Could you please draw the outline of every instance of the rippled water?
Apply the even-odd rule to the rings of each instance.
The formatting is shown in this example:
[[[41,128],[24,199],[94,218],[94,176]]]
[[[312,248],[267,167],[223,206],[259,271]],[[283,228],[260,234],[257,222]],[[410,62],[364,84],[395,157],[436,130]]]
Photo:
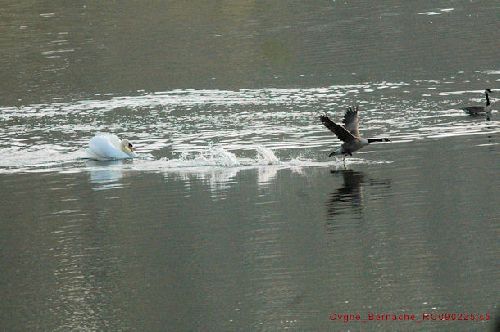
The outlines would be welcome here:
[[[498,311],[498,174],[499,94],[492,93],[492,118],[466,116],[461,107],[484,104],[484,88],[500,89],[498,3],[494,1],[421,1],[409,4],[392,1],[271,2],[168,2],[138,5],[131,2],[72,5],[7,1],[0,22],[0,67],[4,78],[0,84],[0,267],[0,329],[11,330],[293,330],[484,330],[491,327]],[[361,134],[366,137],[390,137],[392,142],[370,145],[343,161],[327,155],[341,143],[318,120],[325,112],[339,122],[347,106],[357,103],[361,108]],[[332,313],[491,313],[490,322],[341,322],[329,320]],[[91,138],[98,132],[109,132],[132,141],[140,157],[133,160],[90,161],[85,151]]]
[[[340,121],[346,106],[357,102],[362,108],[362,129],[365,136],[390,136],[394,145],[426,139],[477,134],[491,136],[499,131],[498,121],[466,117],[461,109],[471,100],[481,104],[482,91],[436,91],[439,81],[420,81],[408,83],[402,82],[394,83],[386,82],[307,89],[269,89],[232,91],[216,90],[178,90],[125,97],[114,97],[104,100],[87,100],[70,103],[39,104],[22,107],[4,107],[1,114],[2,124],[0,135],[0,169],[2,173],[86,169],[85,150],[91,137],[98,132],[112,132],[135,143],[141,159],[123,167],[138,170],[159,170],[167,168],[210,166],[256,166],[269,163],[282,165],[298,163],[304,166],[318,162],[331,163],[325,160],[326,152],[339,143],[318,121],[318,115],[326,112]],[[259,147],[269,149],[274,156],[269,160],[259,152]],[[417,101],[415,91],[420,91]],[[498,144],[492,140],[489,145]]]

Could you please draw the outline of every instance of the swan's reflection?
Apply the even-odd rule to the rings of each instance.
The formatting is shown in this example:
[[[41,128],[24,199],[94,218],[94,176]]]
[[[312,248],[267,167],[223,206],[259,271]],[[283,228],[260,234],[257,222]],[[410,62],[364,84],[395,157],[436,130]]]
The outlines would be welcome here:
[[[121,180],[123,176],[123,160],[104,161],[86,160],[85,163],[90,173],[90,182],[95,184],[94,189],[97,190],[102,190],[122,187]]]
[[[362,217],[364,201],[365,201],[364,188],[367,186],[383,187],[390,188],[390,180],[376,180],[369,178],[362,172],[346,169],[341,170],[332,170],[331,173],[334,176],[342,176],[343,180],[343,186],[331,193],[328,202],[327,200],[328,226],[332,231],[335,227],[332,221],[340,214],[346,213],[353,214],[358,218]]]

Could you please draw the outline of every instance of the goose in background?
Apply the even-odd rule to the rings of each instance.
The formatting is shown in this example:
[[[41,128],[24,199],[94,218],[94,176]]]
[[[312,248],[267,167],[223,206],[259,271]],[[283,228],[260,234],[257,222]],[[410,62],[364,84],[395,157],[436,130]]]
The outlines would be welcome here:
[[[492,91],[491,89],[486,89],[484,93],[485,93],[486,101],[486,105],[484,106],[473,106],[462,108],[463,111],[472,116],[485,115],[489,121],[491,114],[491,105],[489,97],[489,94],[493,92]]]
[[[89,158],[97,160],[110,160],[127,159],[136,157],[135,149],[131,143],[126,139],[120,140],[115,134],[110,134],[100,133],[95,136],[90,140],[89,145],[87,152]]]
[[[340,125],[333,122],[326,114],[320,116],[320,119],[323,124],[337,136],[337,138],[344,142],[340,147],[329,154],[329,157],[336,155],[343,155],[344,163],[346,155],[352,156],[352,153],[371,143],[380,142],[388,142],[391,140],[387,138],[368,138],[368,139],[360,137],[359,130],[359,108],[356,104],[354,111],[350,106],[347,110],[342,121],[344,125]]]

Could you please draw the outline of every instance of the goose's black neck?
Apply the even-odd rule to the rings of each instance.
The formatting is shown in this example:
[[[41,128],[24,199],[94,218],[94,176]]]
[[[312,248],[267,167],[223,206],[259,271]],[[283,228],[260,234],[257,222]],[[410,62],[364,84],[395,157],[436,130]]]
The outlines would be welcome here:
[[[486,94],[486,106],[490,106],[490,102],[489,95],[486,91],[485,96]]]
[[[390,140],[386,138],[368,138],[368,143],[381,142],[389,142]]]

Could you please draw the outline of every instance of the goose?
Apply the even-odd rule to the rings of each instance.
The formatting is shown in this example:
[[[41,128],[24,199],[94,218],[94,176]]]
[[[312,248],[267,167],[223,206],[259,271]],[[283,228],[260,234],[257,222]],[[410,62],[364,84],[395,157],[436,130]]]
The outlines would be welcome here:
[[[112,134],[108,134],[100,133],[95,136],[91,139],[89,143],[89,147],[87,151],[90,159],[101,160],[108,160],[127,159],[136,157],[135,149],[131,143],[126,139],[120,140],[116,135]]]
[[[473,106],[462,108],[463,111],[472,116],[482,115],[486,115],[488,119],[490,118],[491,114],[491,105],[489,97],[489,94],[493,92],[492,91],[491,89],[487,89],[483,92],[485,93],[486,101],[486,105],[484,106]]]
[[[388,142],[391,140],[387,138],[362,138],[359,134],[359,108],[356,104],[354,111],[350,106],[345,113],[343,121],[342,121],[344,125],[339,125],[330,120],[327,114],[320,116],[321,122],[331,131],[337,136],[337,138],[344,142],[340,147],[329,154],[329,157],[336,155],[343,155],[344,163],[346,155],[352,156],[352,153],[371,143],[378,142]]]

